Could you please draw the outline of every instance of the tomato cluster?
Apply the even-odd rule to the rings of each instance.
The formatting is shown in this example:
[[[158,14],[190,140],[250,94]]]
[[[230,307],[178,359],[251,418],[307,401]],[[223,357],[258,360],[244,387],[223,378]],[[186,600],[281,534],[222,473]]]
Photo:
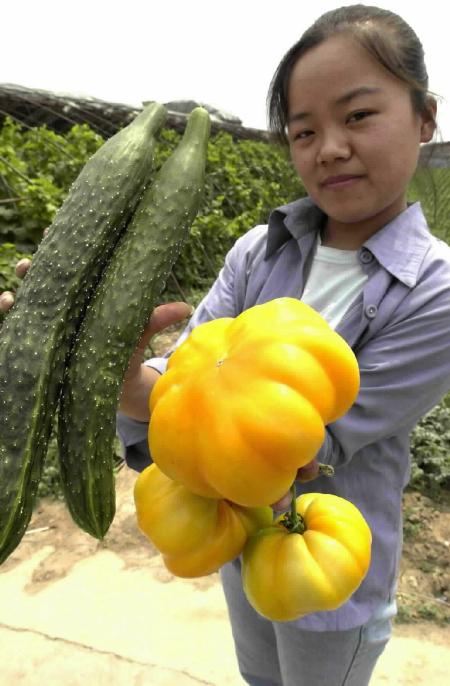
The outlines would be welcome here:
[[[310,307],[293,298],[279,298],[247,310],[235,318],[221,318],[198,326],[170,357],[166,373],[156,383],[150,398],[149,448],[155,463],[136,479],[135,498],[139,526],[161,552],[168,568],[178,576],[200,576],[217,570],[221,565],[243,553],[243,585],[249,601],[260,613],[272,619],[287,620],[315,610],[333,609],[343,603],[362,582],[370,561],[371,533],[359,510],[349,502],[334,495],[310,494],[299,497],[289,517],[274,521],[270,505],[283,497],[293,484],[298,469],[313,459],[324,440],[325,426],[342,416],[354,402],[359,388],[359,372],[356,358],[347,343]]]

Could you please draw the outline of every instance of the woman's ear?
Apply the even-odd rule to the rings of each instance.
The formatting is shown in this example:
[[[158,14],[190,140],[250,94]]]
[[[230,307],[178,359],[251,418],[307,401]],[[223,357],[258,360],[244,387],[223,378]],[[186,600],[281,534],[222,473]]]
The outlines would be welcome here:
[[[437,107],[437,103],[435,98],[431,96],[428,96],[424,110],[421,115],[420,143],[427,143],[431,141],[435,132],[437,126],[436,121]]]

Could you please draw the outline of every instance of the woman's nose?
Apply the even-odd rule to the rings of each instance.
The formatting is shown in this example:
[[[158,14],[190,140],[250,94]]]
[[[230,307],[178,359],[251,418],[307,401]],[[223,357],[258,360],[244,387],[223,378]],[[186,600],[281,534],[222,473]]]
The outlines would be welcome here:
[[[317,156],[317,162],[321,164],[333,162],[339,159],[348,159],[351,155],[351,147],[345,132],[334,130],[323,134],[319,140],[319,146]]]

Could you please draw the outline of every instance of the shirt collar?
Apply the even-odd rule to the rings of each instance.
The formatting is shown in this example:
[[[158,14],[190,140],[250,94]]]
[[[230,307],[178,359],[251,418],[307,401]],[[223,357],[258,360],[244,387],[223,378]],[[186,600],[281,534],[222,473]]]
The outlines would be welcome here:
[[[430,244],[430,232],[419,201],[410,206],[365,242],[365,247],[371,251],[383,267],[399,280],[409,287],[414,287],[417,282],[421,265]]]
[[[371,251],[381,265],[395,277],[409,287],[415,286],[418,278],[420,267],[430,243],[430,232],[419,201],[409,207],[365,242],[364,247]],[[269,217],[266,253],[266,260],[272,255],[285,243],[292,238],[299,241],[307,234],[311,232],[317,233],[325,219],[325,215],[310,198],[302,198],[273,210]]]
[[[292,238],[298,241],[306,234],[310,232],[316,233],[320,228],[325,218],[325,214],[317,207],[310,198],[302,198],[293,202],[280,207],[272,211],[269,218],[268,227],[268,233],[266,253],[266,259],[273,255],[282,245]]]

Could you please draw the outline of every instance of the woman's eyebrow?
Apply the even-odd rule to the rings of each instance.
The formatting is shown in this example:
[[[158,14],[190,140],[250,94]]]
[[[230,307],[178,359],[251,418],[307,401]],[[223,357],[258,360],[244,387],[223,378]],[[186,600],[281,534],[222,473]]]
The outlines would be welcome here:
[[[383,90],[378,87],[361,86],[353,89],[344,94],[337,99],[334,103],[334,105],[340,105],[349,103],[353,99],[359,96],[364,95],[372,94],[381,92]],[[311,112],[304,111],[303,112],[299,112],[289,117],[288,123],[295,121],[299,121],[311,116]]]

